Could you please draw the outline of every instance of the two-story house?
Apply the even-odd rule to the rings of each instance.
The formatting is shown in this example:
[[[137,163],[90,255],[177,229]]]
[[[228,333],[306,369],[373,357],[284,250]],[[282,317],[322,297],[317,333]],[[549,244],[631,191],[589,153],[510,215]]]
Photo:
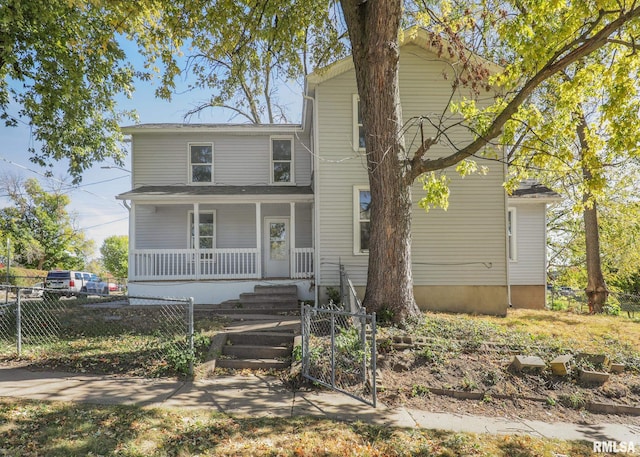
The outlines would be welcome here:
[[[216,303],[235,298],[259,284],[296,284],[300,300],[325,299],[327,288],[339,285],[339,267],[341,263],[361,294],[366,283],[368,256],[368,206],[370,200],[356,85],[350,57],[307,77],[302,122],[294,125],[178,124],[141,124],[122,129],[132,140],[132,189],[116,197],[130,202],[130,234],[129,289],[131,295],[194,296],[196,303]],[[450,174],[451,195],[448,210],[434,209],[427,213],[416,204],[424,192],[419,184],[415,184],[412,250],[414,289],[417,302],[423,309],[505,314],[510,302],[509,245],[516,238],[509,235],[509,202],[503,188],[505,165],[499,160],[477,159],[487,172],[461,178],[453,169]],[[445,111],[451,92],[452,63],[434,52],[426,34],[420,32],[406,37],[401,49],[400,72],[401,101],[404,119]],[[465,128],[451,129],[448,137],[463,142],[471,135]],[[537,285],[544,290],[544,263],[535,266]],[[445,152],[435,146],[432,155]],[[544,240],[544,225],[537,236]]]

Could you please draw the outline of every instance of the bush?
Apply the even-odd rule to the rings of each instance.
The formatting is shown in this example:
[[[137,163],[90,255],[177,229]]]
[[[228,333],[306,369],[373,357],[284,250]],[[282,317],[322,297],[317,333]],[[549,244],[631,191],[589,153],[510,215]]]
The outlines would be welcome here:
[[[47,275],[47,271],[41,270],[30,269],[19,267],[11,267],[9,270],[9,284],[20,287],[26,287],[31,286],[35,283],[44,280]],[[7,272],[6,267],[0,270],[0,283],[6,284]]]

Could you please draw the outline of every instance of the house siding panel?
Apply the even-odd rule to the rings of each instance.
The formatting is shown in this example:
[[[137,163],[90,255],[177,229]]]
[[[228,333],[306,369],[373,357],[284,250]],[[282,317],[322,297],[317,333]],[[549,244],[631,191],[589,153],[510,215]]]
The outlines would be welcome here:
[[[502,286],[506,285],[505,198],[502,186],[504,169],[499,162],[477,158],[478,165],[488,167],[488,175],[473,175],[463,179],[452,169],[446,171],[451,180],[451,196],[448,210],[432,209],[427,213],[416,204],[425,193],[417,183],[413,188],[414,214],[412,228],[413,237],[412,248],[414,285],[491,285]],[[339,282],[337,263],[342,262],[356,285],[365,285],[368,255],[353,255],[353,186],[368,185],[366,169],[362,153],[354,152],[352,145],[352,94],[356,93],[354,75],[351,71],[324,82],[317,87],[320,161],[317,176],[320,193],[319,223],[321,284],[325,286],[335,285]],[[449,97],[449,82],[443,79],[442,73],[450,67],[435,61],[433,56],[414,46],[407,46],[402,53],[400,67],[401,100],[405,122],[413,116],[441,113]],[[453,139],[461,142],[470,137],[467,132],[460,129],[450,132]],[[412,151],[417,147],[410,132],[406,137],[407,148]],[[451,151],[436,146],[429,154],[435,156]]]
[[[191,205],[168,206],[169,205],[136,205],[136,209],[135,213],[136,219],[135,224],[136,228],[135,249],[183,249],[187,248],[188,237],[187,218],[187,211],[193,208]]]
[[[516,208],[516,244],[517,260],[509,262],[510,280],[511,285],[544,285],[546,281],[545,274],[545,257],[546,241],[544,237],[545,231],[545,217],[546,205],[542,203],[538,204],[519,204],[510,199],[509,206]]]
[[[216,227],[217,231],[216,248],[256,248],[256,214],[255,205],[247,204],[243,205],[212,205],[209,206],[216,210]],[[208,208],[208,205],[200,205],[204,208]]]
[[[134,187],[149,185],[184,185],[189,183],[188,144],[196,142],[214,143],[214,185],[268,185],[270,181],[270,135],[237,135],[218,133],[184,132],[177,133],[136,133],[132,147],[133,155]],[[309,151],[309,133],[300,132],[294,137],[295,169],[296,185],[307,186],[311,184],[311,155]]]

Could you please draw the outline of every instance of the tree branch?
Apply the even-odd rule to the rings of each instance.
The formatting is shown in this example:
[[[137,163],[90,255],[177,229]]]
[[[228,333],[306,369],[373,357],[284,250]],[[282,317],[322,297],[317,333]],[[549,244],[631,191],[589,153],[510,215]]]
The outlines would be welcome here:
[[[485,146],[493,139],[500,135],[504,126],[512,117],[518,109],[533,92],[539,86],[550,77],[605,45],[612,34],[629,21],[640,16],[640,5],[635,8],[621,14],[614,20],[595,33],[591,38],[587,38],[577,47],[556,60],[561,54],[556,54],[550,61],[525,83],[522,88],[499,114],[484,135],[480,136],[465,147],[448,156],[435,159],[423,159],[415,163],[409,175],[414,179],[426,172],[438,170],[452,166],[476,153]]]

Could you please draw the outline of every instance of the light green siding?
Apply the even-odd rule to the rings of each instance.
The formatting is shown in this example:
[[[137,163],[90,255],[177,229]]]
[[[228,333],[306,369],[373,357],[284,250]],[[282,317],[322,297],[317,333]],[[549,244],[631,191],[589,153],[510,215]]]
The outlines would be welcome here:
[[[546,285],[546,254],[545,223],[546,203],[518,203],[517,199],[511,199],[508,206],[515,208],[516,230],[516,259],[509,262],[510,279],[511,285]]]
[[[477,159],[478,165],[489,167],[489,174],[469,176],[463,179],[453,170],[446,171],[451,180],[451,196],[448,210],[433,209],[428,213],[418,207],[417,202],[424,193],[419,184],[413,187],[414,206],[412,252],[414,282],[416,286],[441,285],[457,285],[506,286],[506,252],[505,195],[502,187],[504,167],[500,161]],[[318,118],[319,158],[316,173],[319,203],[319,233],[320,285],[329,286],[339,283],[337,262],[343,262],[355,285],[363,285],[366,281],[368,255],[354,255],[353,214],[353,186],[368,186],[367,174],[362,153],[354,152],[352,142],[352,97],[356,90],[354,74],[352,70],[320,83],[316,88]],[[414,116],[432,116],[434,120],[442,113],[449,99],[451,79],[445,80],[442,73],[451,71],[451,67],[417,46],[410,45],[403,48],[400,63],[400,88],[404,121]],[[471,138],[465,129],[460,128],[449,131],[450,138],[461,144]],[[412,130],[406,136],[406,147],[413,152],[417,146]],[[444,146],[436,146],[429,154],[435,157],[450,153]],[[430,134],[426,127],[425,136]]]
[[[214,169],[214,185],[268,185],[270,181],[270,134],[259,135],[191,132],[187,131],[178,133],[172,132],[135,133],[133,140],[133,153],[134,187],[153,185],[184,185],[189,183],[188,143],[213,143]],[[296,135],[290,135],[294,141],[295,185],[308,186],[311,182],[311,158],[308,133],[300,132]]]

